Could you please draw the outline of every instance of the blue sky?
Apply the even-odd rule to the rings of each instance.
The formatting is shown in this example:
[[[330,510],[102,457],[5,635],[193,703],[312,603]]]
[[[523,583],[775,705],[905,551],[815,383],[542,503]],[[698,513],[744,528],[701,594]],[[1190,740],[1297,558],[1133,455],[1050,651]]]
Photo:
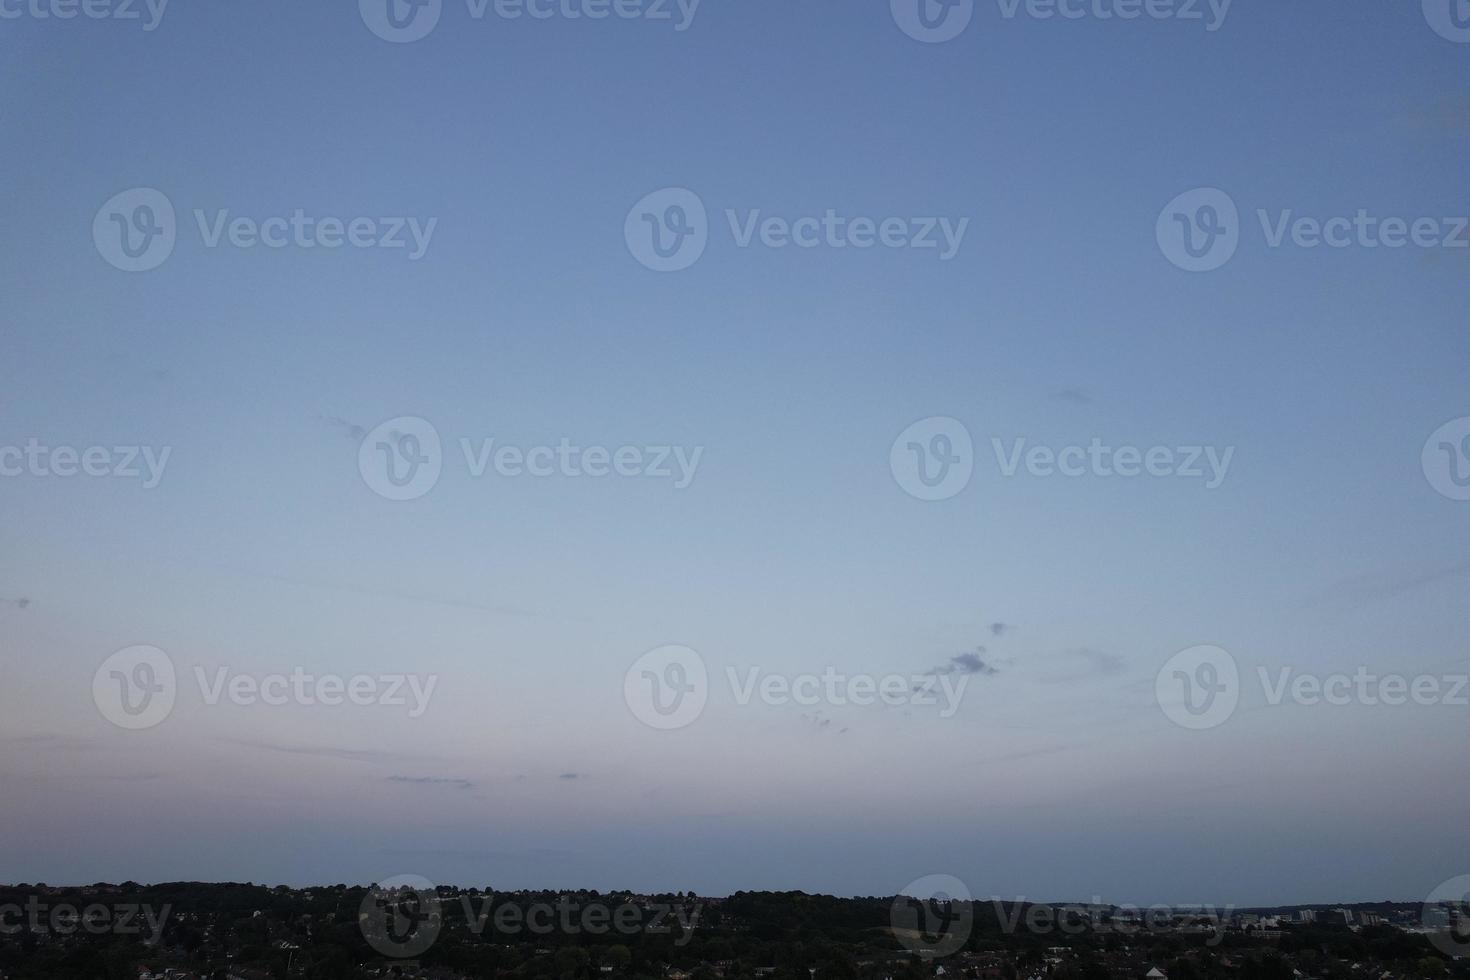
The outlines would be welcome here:
[[[1469,46],[1437,35],[1417,4],[1235,3],[1218,31],[1190,21],[1043,20],[978,1],[967,31],[941,45],[905,37],[887,5],[704,0],[687,30],[655,20],[476,19],[456,0],[425,39],[398,45],[373,36],[352,4],[192,5],[175,0],[159,22],[0,19],[4,303],[0,303],[0,445],[172,447],[162,481],[0,476],[0,778],[1,860],[13,880],[368,881],[400,873],[495,887],[783,888],[886,895],[931,872],[960,876],[976,894],[1178,902],[1417,898],[1470,861],[1454,843],[1469,795],[1442,762],[1467,707],[1267,705],[1252,687],[1226,725],[1185,732],[1154,703],[1154,675],[1177,650],[1218,643],[1243,671],[1451,673],[1467,669],[1463,615],[1470,504],[1435,492],[1419,453],[1438,426],[1470,414],[1463,287],[1470,249],[1270,248],[1256,215],[1465,216]],[[711,671],[925,673],[980,645],[996,673],[972,675],[959,713],[827,707],[828,726],[789,706],[737,705],[718,684],[698,722],[672,733],[648,729],[623,703],[623,675],[642,653],[672,643],[696,649]],[[98,713],[90,681],[109,654],[137,643],[213,671],[435,674],[440,684],[422,718],[384,707],[207,704],[187,689],[164,724],[122,732]],[[696,480],[471,477],[460,441],[704,448]],[[438,219],[428,250],[205,247],[191,212]],[[961,251],[737,247],[724,213],[969,219]],[[1057,446],[1235,447],[1226,481],[1002,476],[990,440]],[[376,495],[357,469],[362,432],[403,415],[428,419],[445,442],[444,475],[428,495],[400,503]],[[1202,186],[1226,190],[1241,212],[1239,251],[1218,271],[1186,274],[1162,255],[1154,224],[1171,198]],[[708,208],[709,248],[690,269],[661,275],[639,265],[623,235],[630,207],[660,188],[689,188]],[[889,470],[890,444],[917,419],[960,419],[975,441],[974,479],[949,500],[915,500]],[[174,253],[151,272],[114,269],[90,235],[104,201],[137,186],[161,190],[179,215]]]

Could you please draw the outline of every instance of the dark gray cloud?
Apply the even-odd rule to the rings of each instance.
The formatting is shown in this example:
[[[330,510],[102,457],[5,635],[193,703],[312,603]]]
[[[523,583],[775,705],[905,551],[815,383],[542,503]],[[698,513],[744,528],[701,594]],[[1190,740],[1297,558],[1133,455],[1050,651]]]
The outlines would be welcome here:
[[[587,778],[585,774],[574,772],[564,772],[559,775],[558,779],[569,781]]]
[[[962,653],[951,658],[947,664],[932,669],[928,673],[936,676],[956,674],[989,676],[1000,672],[982,657],[988,652],[984,646],[977,646],[973,652]]]
[[[819,731],[829,730],[833,724],[832,719],[826,716],[821,710],[809,713],[803,712],[800,716],[803,722],[809,726],[812,730]]]
[[[992,636],[999,637],[1013,630],[1015,626],[1002,622],[993,622],[989,628]]]
[[[1078,405],[1093,405],[1093,398],[1083,390],[1076,388],[1067,388],[1052,393],[1051,397],[1055,400]]]
[[[25,597],[21,597],[16,599],[9,599],[0,597],[0,608],[14,608],[23,610],[27,608],[31,605],[31,600]]]

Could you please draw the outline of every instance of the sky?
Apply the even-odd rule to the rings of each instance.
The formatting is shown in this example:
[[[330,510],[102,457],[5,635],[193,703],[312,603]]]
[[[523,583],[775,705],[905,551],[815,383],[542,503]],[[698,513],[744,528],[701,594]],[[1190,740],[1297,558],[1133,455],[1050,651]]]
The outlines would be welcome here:
[[[93,7],[138,18],[50,17],[49,0],[0,1],[0,262],[0,825],[0,878],[21,882],[216,880],[359,884],[408,873],[466,886],[731,891],[759,888],[885,896],[928,874],[956,875],[975,895],[1124,902],[1413,901],[1470,866],[1462,828],[1470,790],[1449,761],[1463,736],[1470,528],[1470,334],[1465,328],[1470,41],[1446,4],[1198,3],[1199,16],[1114,16],[1128,0],[1050,7],[988,0],[922,11],[906,1],[625,3],[604,19],[595,0],[536,8],[448,0],[395,29],[378,1]],[[1445,695],[1431,704],[1271,696],[1285,675],[1434,677]],[[901,704],[794,703],[741,690],[821,675],[903,679]],[[251,702],[249,685],[292,673],[377,683],[373,703]],[[175,672],[166,716],[136,728],[113,684],[139,682],[137,647],[159,650]],[[1228,715],[1184,711],[1163,692],[1182,677],[1213,684],[1223,655],[1236,670]],[[1120,476],[1093,444],[1157,454],[1161,475]],[[694,718],[661,713],[685,681],[700,689]],[[102,475],[69,474],[64,452],[96,448]],[[1301,218],[1337,223],[1342,247],[1319,245]],[[1390,248],[1387,218],[1421,229],[1421,242]]]

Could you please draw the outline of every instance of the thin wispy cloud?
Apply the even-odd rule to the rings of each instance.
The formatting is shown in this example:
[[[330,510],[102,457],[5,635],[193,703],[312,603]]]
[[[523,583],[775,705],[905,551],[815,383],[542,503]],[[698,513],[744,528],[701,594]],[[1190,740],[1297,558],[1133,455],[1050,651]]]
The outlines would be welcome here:
[[[1053,392],[1051,397],[1055,400],[1077,405],[1092,405],[1094,400],[1087,392],[1077,388],[1068,388]]]
[[[393,775],[386,778],[388,782],[426,786],[444,786],[464,790],[472,789],[475,785],[472,780],[457,778]]]
[[[367,428],[336,416],[328,415],[318,415],[319,419],[340,432],[349,439],[355,442],[359,442],[367,435]]]
[[[47,734],[35,734],[19,736],[0,737],[0,746],[8,745],[22,747],[32,750],[57,751],[85,751],[100,748],[103,744],[100,740],[67,735]]]
[[[1470,98],[1462,96],[1443,96],[1438,101],[1419,104],[1405,115],[1411,126],[1419,130],[1438,135],[1470,136]]]
[[[350,594],[440,606],[481,611],[500,615],[518,617],[542,617],[541,613],[514,605],[411,593],[401,590],[344,583],[337,583],[224,566],[223,571],[268,580],[299,587],[327,590]]]
[[[370,763],[383,763],[403,760],[409,757],[381,751],[350,749],[321,745],[287,745],[255,740],[229,738],[219,740],[227,743],[260,750],[289,754]]]
[[[1042,676],[1041,680],[1046,683],[1062,683],[1079,681],[1101,676],[1111,676],[1123,673],[1127,665],[1126,659],[1117,654],[1093,648],[1079,648],[1065,651],[1053,658],[1059,668]]]
[[[1373,573],[1356,576],[1339,581],[1320,594],[1306,601],[1303,605],[1310,607],[1330,603],[1359,604],[1396,598],[1426,588],[1470,576],[1470,562],[1460,562],[1451,565],[1405,572]]]

